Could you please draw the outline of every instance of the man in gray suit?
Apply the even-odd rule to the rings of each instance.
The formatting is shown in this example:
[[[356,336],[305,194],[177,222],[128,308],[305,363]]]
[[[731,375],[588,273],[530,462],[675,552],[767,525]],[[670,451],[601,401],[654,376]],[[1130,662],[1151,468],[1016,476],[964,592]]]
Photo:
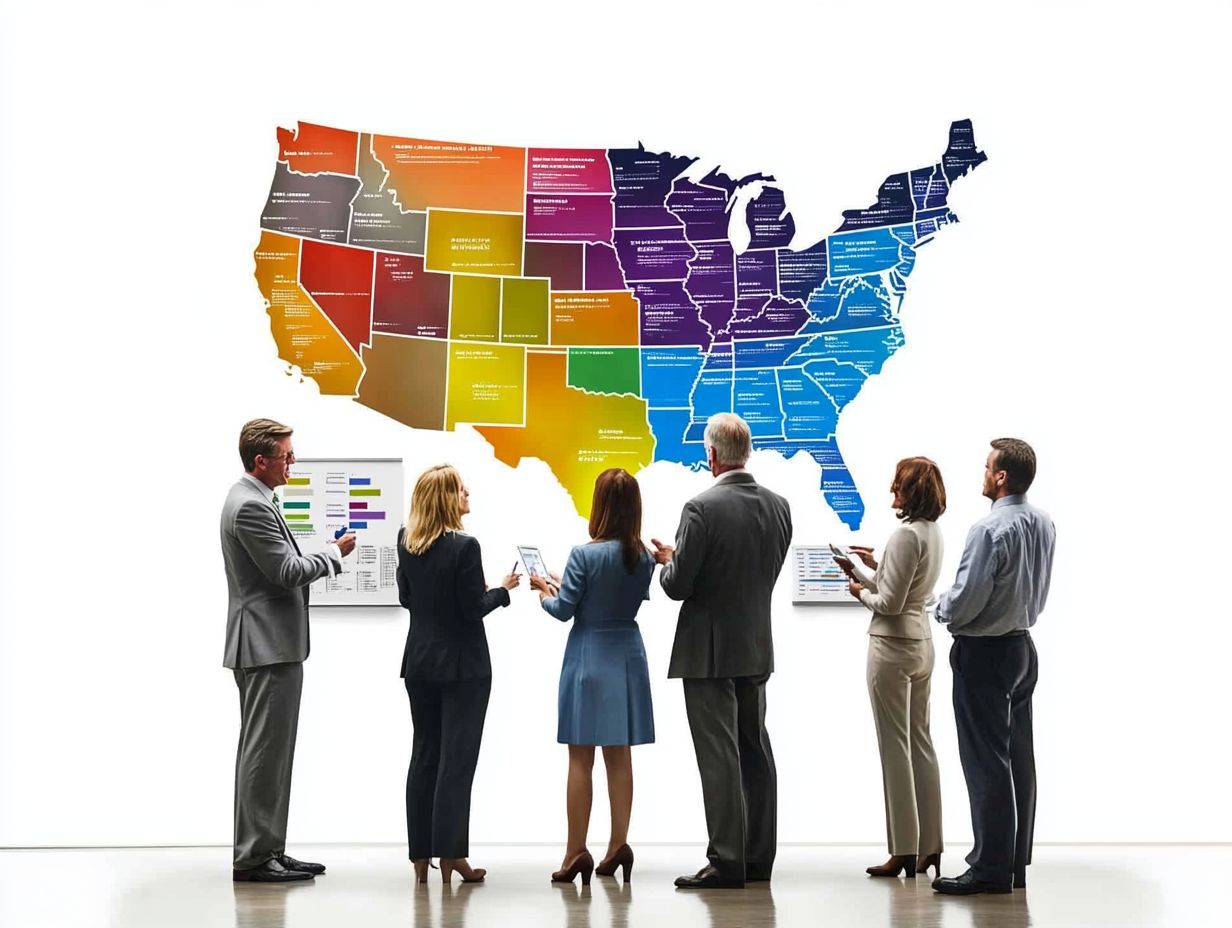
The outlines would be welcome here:
[[[289,470],[296,458],[291,445],[292,428],[268,419],[255,419],[243,425],[238,446],[245,473],[230,490],[222,511],[220,531],[228,588],[228,612],[224,665],[232,669],[240,694],[241,725],[236,764],[233,879],[237,881],[282,882],[311,879],[325,870],[324,865],[294,860],[285,853],[289,795],[303,674],[302,663],[309,654],[308,585],[319,578],[336,574],[355,544],[355,536],[348,532],[321,552],[304,555],[285,522],[274,489],[287,483]]]
[[[701,777],[709,840],[707,865],[695,875],[678,877],[676,885],[683,888],[740,888],[748,881],[770,880],[776,849],[776,770],[765,722],[765,686],[773,669],[770,598],[791,540],[792,526],[788,501],[758,484],[744,466],[752,450],[750,428],[739,416],[726,413],[710,417],[704,435],[708,463],[716,484],[685,504],[674,547],[653,540],[656,560],[664,566],[660,582],[668,597],[682,602],[668,676],[683,679],[686,708]]]

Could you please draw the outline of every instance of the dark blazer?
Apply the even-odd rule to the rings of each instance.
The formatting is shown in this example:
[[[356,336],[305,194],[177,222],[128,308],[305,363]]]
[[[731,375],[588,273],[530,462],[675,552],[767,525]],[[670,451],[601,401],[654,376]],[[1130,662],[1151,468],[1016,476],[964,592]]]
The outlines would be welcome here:
[[[670,598],[682,601],[669,669],[670,678],[723,678],[764,675],[773,671],[773,648],[771,628],[771,593],[783,564],[792,534],[791,513],[786,499],[759,485],[750,473],[742,472],[725,476],[685,505],[677,533],[674,559],[661,571],[660,584]]]
[[[400,603],[410,611],[410,626],[403,657],[401,677],[437,683],[491,677],[491,665],[483,618],[496,607],[510,605],[508,589],[498,587],[486,591],[479,543],[474,537],[458,532],[446,532],[422,555],[411,555],[404,546],[405,527],[399,534],[397,579]]]
[[[333,572],[329,556],[324,551],[304,555],[274,505],[250,479],[242,478],[230,490],[221,512],[220,532],[228,589],[228,612],[223,666],[230,668],[251,668],[306,659],[310,651],[308,608],[310,583]]]

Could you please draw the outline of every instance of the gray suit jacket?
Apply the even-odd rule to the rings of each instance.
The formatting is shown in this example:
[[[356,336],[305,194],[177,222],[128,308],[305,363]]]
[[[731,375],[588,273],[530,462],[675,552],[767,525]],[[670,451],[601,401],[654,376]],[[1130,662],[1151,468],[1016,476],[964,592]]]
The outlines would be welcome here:
[[[670,599],[683,600],[669,668],[670,678],[725,678],[772,673],[771,595],[793,534],[789,505],[784,498],[759,485],[749,473],[733,473],[685,504],[677,534],[675,557],[661,572],[660,584]]]
[[[250,668],[279,663],[303,661],[309,655],[308,584],[332,572],[330,557],[323,552],[303,556],[278,511],[249,480],[242,478],[230,489],[222,511],[220,533],[228,587],[228,610],[224,662],[227,668]]]

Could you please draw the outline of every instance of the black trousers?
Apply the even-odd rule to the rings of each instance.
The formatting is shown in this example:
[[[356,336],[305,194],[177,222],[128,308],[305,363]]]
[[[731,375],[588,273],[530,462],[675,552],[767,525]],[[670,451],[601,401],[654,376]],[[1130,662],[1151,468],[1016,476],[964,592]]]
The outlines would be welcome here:
[[[472,785],[480,747],[491,685],[491,677],[454,682],[430,682],[405,680],[413,721],[413,744],[406,789],[406,806],[409,852],[411,859],[434,857],[454,858],[469,856],[469,822]]]
[[[1038,655],[1029,634],[993,638],[955,637],[950,656],[953,679],[953,700],[961,762],[968,790],[975,846],[966,859],[978,880],[1008,885],[1015,875],[1022,876],[1031,860],[1036,803],[1036,774],[1033,743],[1032,697],[1038,678]]]
[[[770,878],[776,852],[777,798],[777,773],[765,721],[767,674],[755,677],[719,678],[687,678],[683,680],[686,708],[700,773],[709,841],[706,858],[723,876],[731,879]]]

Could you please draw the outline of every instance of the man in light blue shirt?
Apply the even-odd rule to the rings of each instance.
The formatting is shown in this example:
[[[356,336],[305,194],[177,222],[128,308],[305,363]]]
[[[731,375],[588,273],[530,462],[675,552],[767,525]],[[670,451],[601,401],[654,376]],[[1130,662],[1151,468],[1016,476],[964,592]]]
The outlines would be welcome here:
[[[1036,794],[1031,701],[1038,675],[1038,657],[1028,631],[1044,607],[1049,589],[1056,532],[1050,516],[1027,503],[1026,493],[1035,476],[1036,460],[1033,449],[1024,441],[1006,438],[994,440],[986,462],[983,494],[994,502],[990,513],[970,528],[953,587],[939,598],[935,616],[954,636],[950,659],[953,675],[953,699],[961,759],[971,807],[975,846],[966,859],[970,868],[957,878],[937,878],[932,887],[940,893],[962,895],[985,892],[1006,893],[1025,886],[1025,868],[1031,861]]]

